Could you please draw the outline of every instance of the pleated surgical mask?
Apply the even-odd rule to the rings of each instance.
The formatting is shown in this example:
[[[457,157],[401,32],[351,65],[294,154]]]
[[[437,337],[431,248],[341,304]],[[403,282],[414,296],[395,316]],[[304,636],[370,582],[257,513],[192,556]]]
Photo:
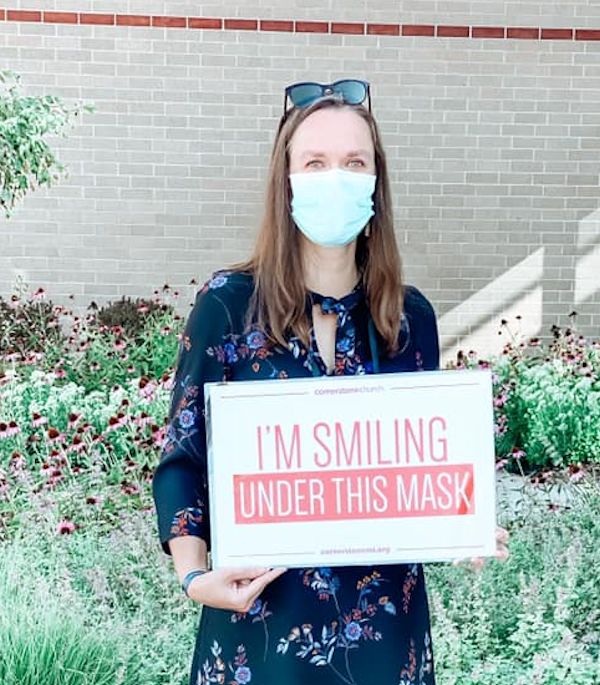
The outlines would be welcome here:
[[[292,193],[291,209],[294,221],[303,234],[311,241],[322,246],[342,246],[350,243],[355,239],[374,214],[373,205],[373,194],[375,189],[376,175],[334,168],[326,171],[295,173],[289,175]]]

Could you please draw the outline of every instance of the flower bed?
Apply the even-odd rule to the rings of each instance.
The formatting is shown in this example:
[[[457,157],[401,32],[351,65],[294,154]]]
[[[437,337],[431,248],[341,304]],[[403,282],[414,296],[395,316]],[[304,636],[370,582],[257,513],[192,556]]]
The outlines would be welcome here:
[[[0,580],[0,662],[0,682],[27,685],[40,682],[72,685],[104,683],[186,685],[198,608],[181,596],[171,564],[159,547],[150,484],[166,429],[173,365],[183,321],[165,299],[176,297],[167,286],[150,301],[122,301],[80,317],[46,301],[42,291],[0,302]],[[600,345],[555,328],[552,343],[512,341],[498,359],[480,361],[475,353],[460,356],[455,366],[493,368],[498,468],[521,472],[523,483],[548,480],[551,474],[564,473],[574,495],[562,505],[528,497],[505,514],[503,523],[511,530],[510,559],[504,564],[489,562],[481,572],[435,564],[427,566],[439,683],[450,685],[518,685],[567,682],[593,685],[600,666],[600,555],[600,491],[594,465],[600,462]]]

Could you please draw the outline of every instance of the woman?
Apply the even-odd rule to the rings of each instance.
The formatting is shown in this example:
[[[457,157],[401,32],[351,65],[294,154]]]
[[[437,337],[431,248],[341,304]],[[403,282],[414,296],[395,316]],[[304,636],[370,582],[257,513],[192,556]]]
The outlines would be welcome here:
[[[371,114],[368,83],[346,79],[329,85],[297,83],[285,90],[293,105],[282,117],[272,153],[263,222],[251,260],[215,275],[199,292],[181,341],[167,436],[153,484],[162,548],[173,557],[176,571],[190,597],[204,606],[192,666],[191,685],[212,683],[392,685],[435,683],[429,617],[423,570],[420,564],[298,569],[247,568],[206,571],[210,541],[202,384],[212,381],[396,372],[438,368],[439,356],[436,319],[429,301],[415,288],[402,286],[400,259],[394,235],[388,172],[377,126]]]

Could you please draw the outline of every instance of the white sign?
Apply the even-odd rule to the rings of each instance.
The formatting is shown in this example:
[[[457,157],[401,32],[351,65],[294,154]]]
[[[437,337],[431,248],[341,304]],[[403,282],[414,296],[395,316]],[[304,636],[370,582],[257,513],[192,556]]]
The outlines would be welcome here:
[[[466,370],[205,384],[212,551],[214,567],[257,565],[296,567],[373,564],[446,560],[495,554],[495,477],[491,372],[486,370]]]

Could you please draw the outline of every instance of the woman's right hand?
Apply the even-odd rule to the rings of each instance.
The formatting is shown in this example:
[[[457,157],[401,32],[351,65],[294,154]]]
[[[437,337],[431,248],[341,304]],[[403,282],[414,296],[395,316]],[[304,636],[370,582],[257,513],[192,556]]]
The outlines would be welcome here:
[[[194,601],[207,606],[246,614],[268,584],[283,574],[288,569],[282,568],[269,569],[265,568],[250,567],[248,568],[224,568],[210,571],[193,579],[188,588],[188,596]]]

